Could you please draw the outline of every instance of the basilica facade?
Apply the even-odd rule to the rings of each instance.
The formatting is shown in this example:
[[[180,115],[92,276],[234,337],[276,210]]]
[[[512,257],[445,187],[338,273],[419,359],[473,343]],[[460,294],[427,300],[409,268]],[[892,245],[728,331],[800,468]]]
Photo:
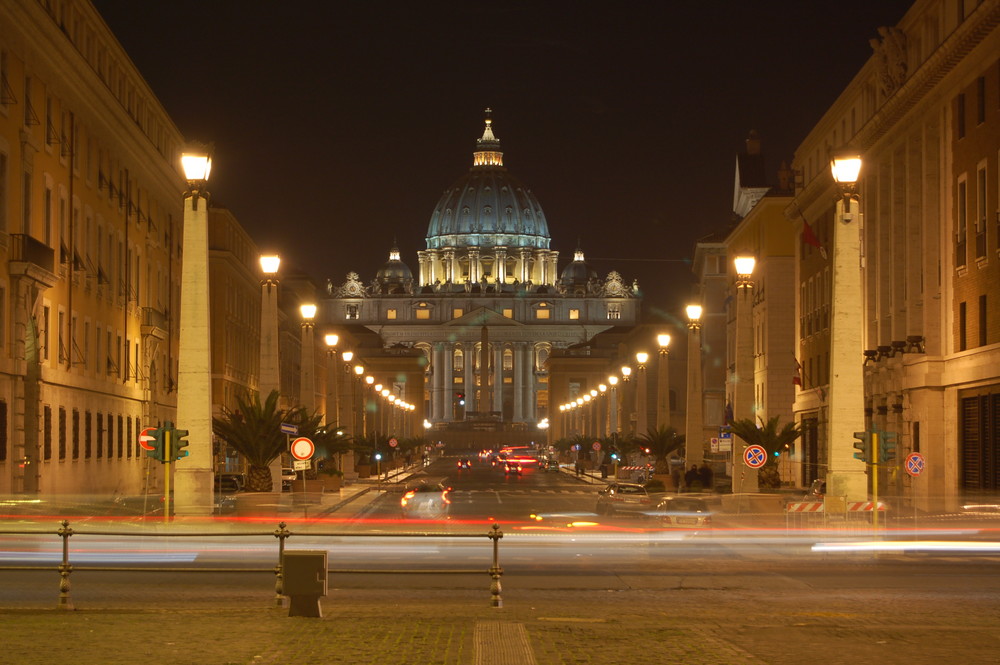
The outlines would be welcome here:
[[[626,282],[617,271],[600,276],[588,266],[580,248],[560,271],[558,251],[552,249],[546,217],[534,193],[504,168],[501,147],[488,116],[482,136],[476,141],[471,168],[444,192],[431,214],[426,235],[426,248],[418,253],[418,271],[414,274],[394,247],[385,263],[370,282],[351,271],[343,284],[328,283],[321,315],[327,325],[355,331],[354,337],[373,336],[378,340],[362,353],[367,364],[391,368],[391,363],[377,361],[397,355],[419,358],[422,376],[407,371],[377,379],[401,395],[417,396],[425,427],[437,431],[460,429],[473,422],[481,429],[529,431],[548,417],[548,359],[553,351],[585,344],[603,331],[637,324],[640,302],[635,284]],[[421,382],[420,387],[400,385],[408,380]]]

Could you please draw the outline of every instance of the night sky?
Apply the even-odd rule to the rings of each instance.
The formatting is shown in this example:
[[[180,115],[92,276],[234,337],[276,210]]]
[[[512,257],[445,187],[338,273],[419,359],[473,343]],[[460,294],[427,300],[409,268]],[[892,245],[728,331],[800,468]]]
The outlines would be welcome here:
[[[367,283],[385,260],[394,238],[414,274],[431,214],[440,194],[470,167],[476,138],[482,135],[484,107],[490,107],[507,168],[535,192],[544,210],[562,269],[579,243],[600,276],[615,268],[629,281],[637,277],[653,317],[677,315],[690,290],[690,261],[696,239],[726,228],[731,218],[734,159],[752,128],[760,132],[771,178],[869,57],[877,26],[896,24],[911,4],[909,0],[795,0],[698,2],[464,1],[447,2],[203,0],[94,0],[99,10],[186,138],[215,143],[211,190],[216,203],[230,208],[263,251],[279,251],[288,267],[340,285],[348,271],[357,271]]]

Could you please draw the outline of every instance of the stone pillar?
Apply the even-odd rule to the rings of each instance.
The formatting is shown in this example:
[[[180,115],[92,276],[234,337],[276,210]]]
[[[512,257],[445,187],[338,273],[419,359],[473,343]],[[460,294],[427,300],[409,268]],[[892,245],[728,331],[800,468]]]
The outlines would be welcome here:
[[[869,498],[865,462],[853,458],[853,432],[865,430],[864,407],[864,387],[862,353],[864,346],[864,308],[860,257],[861,243],[858,202],[852,199],[843,199],[837,203],[834,227],[832,267],[832,299],[830,333],[829,416],[827,435],[828,462],[827,481],[827,496],[844,496],[849,501],[862,501]]]
[[[498,413],[502,414],[503,408],[503,357],[504,349],[502,344],[497,343],[493,345],[493,372],[492,370],[493,381],[492,410]]]
[[[524,373],[524,364],[523,359],[525,352],[525,342],[517,342],[513,344],[513,409],[512,418],[513,422],[524,422],[523,385],[525,380]]]
[[[497,247],[495,251],[494,276],[497,284],[503,285],[506,281],[506,264],[507,252],[505,247]]]
[[[522,415],[525,421],[531,422],[535,420],[535,382],[534,359],[534,346],[530,343],[524,343],[522,358],[524,364],[523,379],[521,386]]]
[[[174,494],[176,515],[210,516],[214,511],[213,452],[210,327],[208,221],[208,199],[203,192],[189,192],[184,201],[183,263],[182,267],[179,335],[177,427],[188,431],[188,455],[176,469]]]
[[[738,286],[735,301],[736,312],[735,347],[735,361],[733,415],[735,420],[755,420],[754,401],[754,353],[752,308],[753,304],[753,288],[749,281],[744,285]],[[732,489],[733,493],[758,492],[758,470],[748,467],[743,461],[743,453],[748,444],[734,435],[732,455]]]
[[[464,388],[460,391],[465,393],[465,403],[464,412],[473,411],[478,403],[477,398],[476,374],[475,372],[476,350],[474,342],[463,342],[461,345],[463,353],[463,380]]]
[[[432,421],[436,422],[445,421],[445,408],[446,400],[444,395],[446,371],[445,368],[445,344],[442,342],[434,342],[432,349],[431,374],[432,381],[431,402]]]

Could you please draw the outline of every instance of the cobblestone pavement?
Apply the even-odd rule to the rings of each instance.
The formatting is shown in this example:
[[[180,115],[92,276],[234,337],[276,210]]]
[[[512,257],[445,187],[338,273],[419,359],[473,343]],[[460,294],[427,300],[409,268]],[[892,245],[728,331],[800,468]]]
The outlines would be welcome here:
[[[148,580],[107,590],[97,581],[74,583],[75,611],[54,610],[54,592],[43,602],[9,602],[18,585],[38,585],[37,578],[9,584],[0,597],[0,663],[15,665],[70,663],[77,665],[148,664],[250,665],[334,663],[374,665],[555,665],[639,663],[786,664],[794,663],[912,665],[951,662],[996,663],[1000,615],[997,592],[998,566],[982,570],[965,563],[968,574],[988,582],[957,585],[926,579],[901,587],[898,579],[879,588],[868,584],[846,589],[818,578],[796,579],[771,569],[760,576],[705,576],[679,580],[658,589],[588,590],[521,588],[514,579],[504,590],[504,608],[490,608],[488,592],[414,586],[404,578],[399,589],[332,589],[322,602],[323,618],[290,617],[257,582],[243,586],[200,575]]]

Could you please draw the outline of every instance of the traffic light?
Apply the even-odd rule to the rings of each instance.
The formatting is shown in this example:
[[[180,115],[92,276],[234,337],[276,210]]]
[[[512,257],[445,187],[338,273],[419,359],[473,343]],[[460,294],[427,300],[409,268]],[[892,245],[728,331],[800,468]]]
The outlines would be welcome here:
[[[189,450],[184,450],[190,443],[184,439],[189,435],[189,430],[171,429],[170,444],[170,459],[174,460],[178,460],[189,455]]]
[[[146,451],[146,456],[162,463],[166,460],[164,446],[164,435],[165,431],[163,427],[148,430],[148,436],[152,437],[145,442],[154,448]]]
[[[897,433],[880,431],[878,434],[878,449],[879,462],[885,463],[896,460]]]
[[[866,430],[864,431],[857,431],[853,433],[855,441],[852,446],[857,450],[853,455],[855,459],[868,463],[870,459],[871,441],[871,432]]]
[[[457,392],[456,394],[456,398],[458,402],[458,404],[464,406],[465,404],[465,394],[462,392]]]

